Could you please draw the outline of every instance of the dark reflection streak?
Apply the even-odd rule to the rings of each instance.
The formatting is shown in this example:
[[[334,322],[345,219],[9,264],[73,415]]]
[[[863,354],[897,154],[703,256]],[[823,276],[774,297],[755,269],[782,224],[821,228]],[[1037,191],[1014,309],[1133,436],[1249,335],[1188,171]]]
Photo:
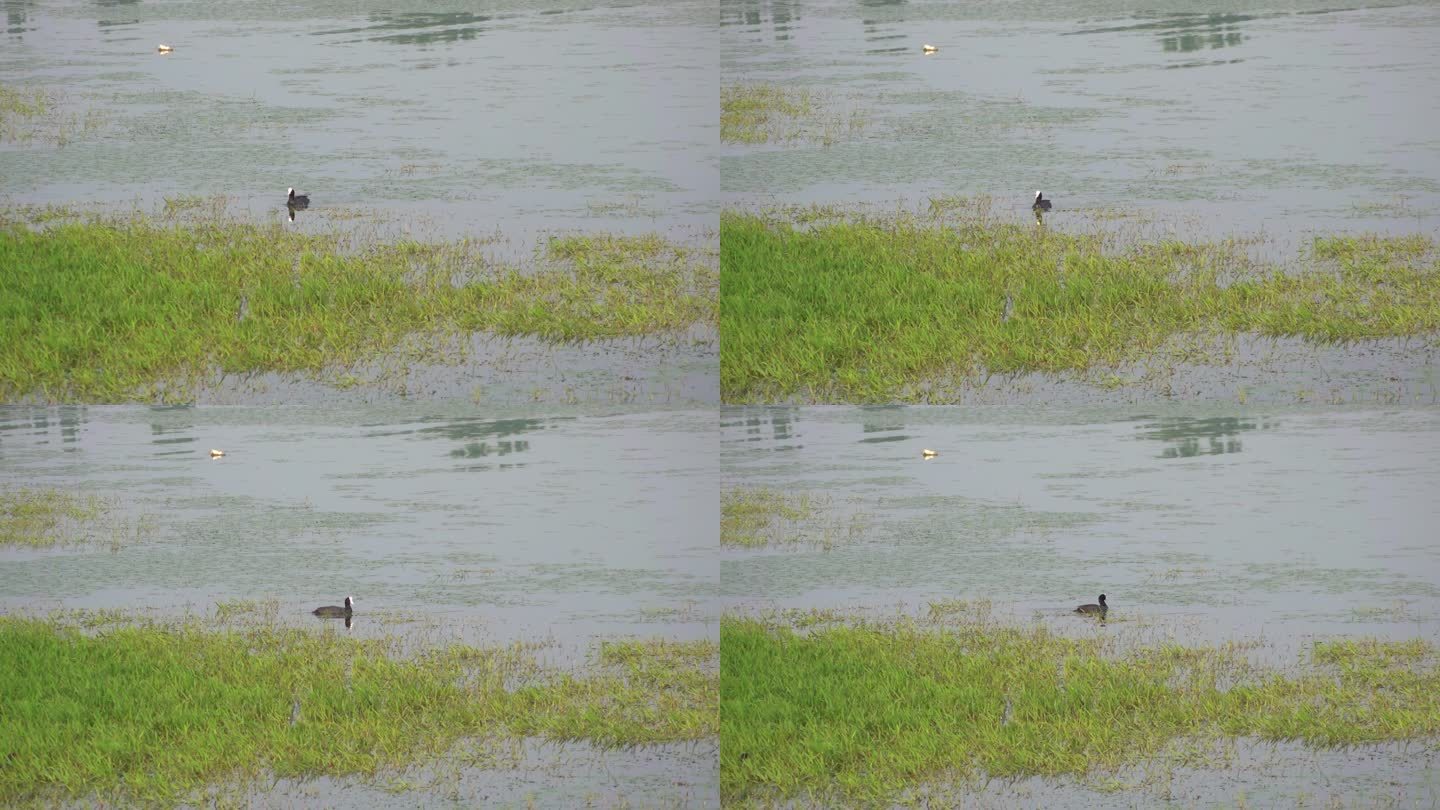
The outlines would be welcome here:
[[[477,15],[460,12],[456,13],[422,13],[374,14],[368,18],[374,25],[339,29],[330,29],[314,32],[313,36],[326,36],[344,34],[362,34],[388,30],[412,30],[424,28],[439,28],[492,22],[504,18],[490,15]]]
[[[548,428],[551,423],[573,421],[575,417],[553,417],[544,419],[536,418],[524,418],[493,420],[485,419],[446,419],[443,424],[403,430],[377,430],[367,434],[367,438],[404,435],[417,435],[455,440],[502,437],[539,432]],[[366,428],[387,427],[382,425],[365,425]]]
[[[463,29],[421,34],[396,34],[376,37],[367,41],[391,44],[412,45],[421,45],[440,44],[474,40],[480,33],[484,33],[488,29],[480,28]]]
[[[743,26],[761,32],[764,27],[768,27],[774,39],[778,41],[788,40],[790,36],[789,31],[795,22],[800,19],[799,4],[782,0],[743,0],[743,2],[722,2],[720,10],[720,23],[722,27]]]
[[[30,5],[27,1],[5,0],[0,5],[4,8],[6,19],[6,33],[11,35],[18,39],[23,39],[22,34],[29,30],[33,30],[33,26],[28,25],[27,7]]]
[[[1144,440],[1158,440],[1172,444],[1160,453],[1160,458],[1186,458],[1202,455],[1213,455],[1237,453],[1242,451],[1243,445],[1239,438],[1241,432],[1273,429],[1279,423],[1234,417],[1221,417],[1200,419],[1185,417],[1161,419],[1138,426],[1137,437]]]
[[[1161,30],[1171,33],[1193,28],[1227,26],[1259,19],[1258,16],[1222,14],[1194,15],[1187,14],[1173,16],[1150,22],[1120,26],[1086,29],[1060,34],[1064,36],[1128,32],[1132,31]]]
[[[1159,34],[1162,50],[1168,53],[1183,53],[1206,49],[1214,49],[1238,46],[1245,42],[1247,37],[1239,28],[1240,24],[1261,18],[1255,15],[1231,14],[1218,13],[1214,14],[1185,14],[1168,16],[1157,20],[1137,24],[1086,29],[1062,34],[1062,36],[1153,31]],[[1194,66],[1200,63],[1193,63],[1185,66]]]
[[[898,406],[868,406],[863,409],[864,416],[861,427],[863,433],[870,433],[902,431],[906,429],[905,408]]]
[[[449,455],[453,458],[483,458],[491,456],[505,456],[515,453],[525,452],[530,449],[530,443],[526,441],[503,441],[497,442],[492,446],[489,442],[474,442],[468,443],[461,447],[450,451]]]
[[[1197,61],[1163,66],[1166,69],[1179,69],[1242,63],[1247,60],[1241,59],[1235,59],[1231,60]]]

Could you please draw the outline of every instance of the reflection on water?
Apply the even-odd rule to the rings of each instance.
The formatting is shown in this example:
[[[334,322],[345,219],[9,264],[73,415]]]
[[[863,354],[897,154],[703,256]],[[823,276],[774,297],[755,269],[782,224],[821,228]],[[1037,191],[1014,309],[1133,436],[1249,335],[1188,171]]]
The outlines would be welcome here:
[[[801,413],[800,409],[778,407],[765,409],[738,409],[732,408],[722,409],[721,430],[731,430],[746,437],[746,441],[789,441],[794,437],[791,431],[792,419]]]
[[[378,35],[362,37],[354,41],[371,41],[420,46],[470,40],[489,29],[487,25],[495,17],[461,12],[442,13],[407,12],[403,13],[375,14],[370,16],[371,25],[313,32],[314,36],[323,36],[397,31],[401,33],[382,33]]]
[[[879,433],[893,433],[905,430],[905,416],[907,412],[907,408],[896,406],[862,407],[862,432],[866,434]],[[902,437],[892,437],[877,437],[887,442]]]
[[[3,10],[6,20],[6,33],[11,40],[16,41],[22,40],[25,33],[33,28],[28,22],[28,15],[29,7],[33,4],[28,0],[0,0],[0,6]]]
[[[1162,441],[1169,445],[1160,454],[1160,458],[1186,458],[1201,455],[1215,455],[1241,452],[1243,446],[1238,434],[1244,431],[1276,429],[1280,424],[1278,420],[1226,416],[1205,418],[1175,417],[1156,420],[1137,426],[1137,438]]]
[[[766,38],[778,42],[791,40],[791,30],[800,19],[800,3],[787,0],[727,0],[720,4],[719,22],[721,26],[738,28],[748,33],[758,33],[769,34]]]
[[[1159,37],[1163,50],[1167,52],[1186,52],[1237,46],[1249,38],[1240,31],[1240,24],[1255,20],[1257,16],[1229,13],[1166,15],[1159,19],[1140,23],[1084,29],[1073,33],[1078,35],[1123,33],[1128,32],[1153,32]]]

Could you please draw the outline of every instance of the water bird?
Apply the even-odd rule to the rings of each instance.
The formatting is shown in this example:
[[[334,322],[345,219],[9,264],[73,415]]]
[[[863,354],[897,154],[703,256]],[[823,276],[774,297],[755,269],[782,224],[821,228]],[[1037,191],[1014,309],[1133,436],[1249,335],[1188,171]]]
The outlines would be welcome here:
[[[938,452],[932,449],[925,448],[927,449],[922,449],[922,458],[932,458],[938,456]]]
[[[922,44],[922,53],[927,54],[933,54],[939,51],[938,47],[931,44]]]
[[[1106,603],[1106,596],[1102,593],[1099,597],[1099,604],[1084,604],[1076,608],[1074,612],[1089,615],[1098,614],[1103,621],[1108,611],[1108,607]]]
[[[173,47],[169,45],[161,43],[157,45],[157,52],[163,54],[173,53]]]
[[[287,203],[287,207],[295,209],[304,209],[308,207],[310,203],[310,199],[308,195],[297,195],[294,188],[292,187],[288,189]]]
[[[348,619],[353,613],[353,597],[347,596],[344,601],[344,608],[332,605],[319,607],[313,611],[313,615],[324,617],[344,617]]]
[[[225,451],[218,449],[211,449],[209,452],[210,457],[218,459],[225,455]]]
[[[1049,211],[1052,207],[1051,201],[1044,199],[1041,191],[1037,190],[1032,209],[1039,211]]]

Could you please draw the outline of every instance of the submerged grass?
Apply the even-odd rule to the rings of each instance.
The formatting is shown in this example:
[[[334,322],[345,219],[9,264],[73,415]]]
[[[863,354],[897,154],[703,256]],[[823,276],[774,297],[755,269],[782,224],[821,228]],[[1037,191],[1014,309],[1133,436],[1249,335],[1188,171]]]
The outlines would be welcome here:
[[[82,537],[77,530],[98,520],[107,508],[105,501],[97,496],[77,494],[54,488],[0,488],[0,547],[18,547],[45,548],[76,541]]]
[[[472,244],[404,242],[355,248],[336,235],[306,235],[279,227],[228,222],[171,225],[140,218],[123,221],[52,222],[37,231],[26,221],[0,221],[0,265],[6,268],[0,318],[0,403],[33,396],[48,401],[192,400],[194,387],[221,374],[264,372],[319,372],[385,356],[410,336],[424,336],[437,347],[455,344],[451,336],[472,332],[535,337],[555,343],[681,331],[698,322],[714,323],[717,281],[712,261],[658,237],[576,236],[552,241],[540,267],[521,269],[487,264]],[[436,361],[454,360],[438,347]]]
[[[1151,243],[1117,250],[1104,234],[1076,235],[970,217],[955,224],[937,217],[825,218],[800,227],[791,219],[730,212],[721,217],[721,395],[729,403],[773,401],[953,401],[966,383],[986,373],[1075,372],[1123,365],[1158,351],[1174,338],[1195,334],[1291,336],[1322,342],[1432,334],[1440,329],[1440,257],[1427,237],[1324,237],[1316,239],[1301,272],[1255,265],[1236,244]]]
[[[865,516],[857,513],[846,520],[829,513],[833,504],[830,498],[806,493],[787,493],[768,488],[748,487],[721,491],[721,545],[749,548],[759,548],[772,545],[806,544],[831,549],[841,537],[852,538],[864,530]]]
[[[791,88],[770,84],[740,84],[721,88],[721,141],[731,143],[761,144],[769,142],[806,142],[829,146],[862,130],[868,121],[859,110],[842,111],[828,94],[805,88]]]
[[[1285,675],[1251,667],[1236,647],[1192,648],[1168,645],[1111,654],[1104,640],[1062,638],[1039,628],[1012,628],[977,620],[939,629],[910,622],[819,626],[804,632],[754,619],[722,619],[721,786],[726,803],[793,799],[885,804],[935,779],[1078,775],[1146,760],[1179,739],[1204,735],[1302,741],[1313,746],[1339,746],[1440,735],[1440,678],[1435,649],[1425,642],[1331,641],[1315,643],[1308,667],[1297,674]]]
[[[100,126],[103,117],[96,110],[82,114],[64,111],[59,95],[43,88],[23,87],[0,84],[0,142],[27,143],[36,141],[62,146]]]
[[[104,801],[177,803],[212,785],[261,777],[364,776],[440,757],[465,738],[514,739],[531,735],[612,746],[712,738],[718,731],[717,648],[713,642],[646,641],[606,644],[593,671],[578,674],[546,672],[523,648],[445,647],[406,657],[394,654],[389,641],[266,626],[210,631],[196,624],[106,623],[91,633],[56,619],[0,618],[0,804],[41,803],[96,797]]]

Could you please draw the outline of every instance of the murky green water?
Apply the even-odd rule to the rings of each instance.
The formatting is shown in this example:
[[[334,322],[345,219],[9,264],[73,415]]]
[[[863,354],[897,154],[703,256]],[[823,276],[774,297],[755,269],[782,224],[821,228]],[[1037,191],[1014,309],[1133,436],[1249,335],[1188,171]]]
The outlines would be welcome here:
[[[1440,200],[1440,108],[1426,100],[1440,97],[1440,7],[1433,3],[1365,4],[1350,9],[1312,1],[1252,4],[1162,2],[1141,8],[1111,3],[948,3],[721,0],[722,83],[728,85],[757,82],[817,90],[839,112],[860,112],[866,126],[828,146],[802,142],[761,147],[726,143],[721,149],[721,183],[728,204],[924,201],[936,195],[990,195],[999,213],[1024,218],[1037,187],[1056,202],[1047,223],[1064,228],[1116,224],[1111,212],[1119,210],[1161,231],[1200,236],[1245,232],[1293,242],[1316,230],[1435,231]],[[921,55],[925,42],[939,46],[938,54]]]
[[[13,202],[153,204],[168,195],[225,195],[255,215],[283,218],[285,189],[291,185],[313,197],[312,216],[337,207],[381,209],[407,226],[473,235],[500,232],[526,243],[535,232],[578,229],[670,232],[676,236],[713,227],[718,176],[714,161],[717,54],[713,6],[702,2],[639,4],[506,0],[463,9],[396,3],[275,4],[270,2],[120,3],[39,3],[5,0],[0,75],[6,84],[45,87],[61,93],[68,109],[99,112],[103,125],[64,144],[0,144],[0,193]],[[172,45],[173,54],[156,54],[158,43]]]

